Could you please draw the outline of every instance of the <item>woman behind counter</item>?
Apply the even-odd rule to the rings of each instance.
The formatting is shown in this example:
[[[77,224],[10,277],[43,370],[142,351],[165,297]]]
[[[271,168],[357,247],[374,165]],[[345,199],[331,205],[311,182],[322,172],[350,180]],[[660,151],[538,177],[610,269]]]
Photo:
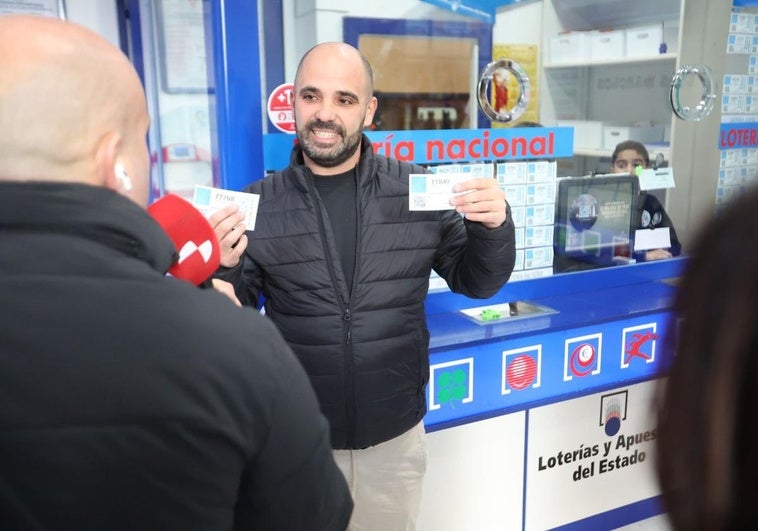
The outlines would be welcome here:
[[[635,229],[668,229],[670,238],[671,248],[652,249],[636,253],[634,257],[638,261],[648,261],[665,259],[681,255],[681,245],[678,239],[673,223],[660,202],[654,195],[641,190],[637,206],[637,215],[635,223]],[[635,173],[638,166],[648,168],[650,164],[649,153],[643,144],[632,140],[628,140],[617,144],[612,155],[611,169],[612,173]]]

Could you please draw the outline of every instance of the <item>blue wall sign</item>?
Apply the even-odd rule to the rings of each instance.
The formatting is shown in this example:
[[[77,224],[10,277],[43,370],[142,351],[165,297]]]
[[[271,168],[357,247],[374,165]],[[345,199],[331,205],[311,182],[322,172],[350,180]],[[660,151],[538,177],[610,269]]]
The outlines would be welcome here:
[[[478,19],[490,24],[494,24],[495,20],[496,8],[495,2],[488,0],[421,0],[427,3],[449,10],[462,15]]]
[[[724,123],[720,125],[719,140],[719,150],[735,149],[751,147],[758,147],[758,122],[748,122],[744,123]]]
[[[467,16],[481,20],[490,24],[494,24],[495,20],[496,10],[499,7],[518,3],[522,0],[421,0],[427,3],[449,10],[462,15]]]

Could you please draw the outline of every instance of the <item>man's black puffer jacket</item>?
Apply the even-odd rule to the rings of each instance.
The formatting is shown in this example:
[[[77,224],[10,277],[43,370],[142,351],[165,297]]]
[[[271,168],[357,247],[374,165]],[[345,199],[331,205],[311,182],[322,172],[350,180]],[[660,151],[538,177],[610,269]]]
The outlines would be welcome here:
[[[369,140],[364,135],[358,171],[357,202],[357,243],[353,288],[349,294],[327,215],[314,187],[312,173],[304,166],[300,148],[295,147],[289,167],[251,185],[244,191],[261,194],[255,230],[248,233],[249,242],[242,266],[220,272],[219,276],[231,281],[243,302],[256,305],[261,294],[265,297],[265,313],[274,321],[308,372],[326,416],[330,422],[333,449],[363,448],[384,442],[412,428],[426,413],[425,389],[429,374],[428,335],[424,305],[432,267],[454,291],[477,299],[493,296],[509,278],[515,262],[515,236],[509,210],[505,224],[493,231],[475,222],[465,222],[454,210],[425,212],[408,210],[408,174],[426,172],[425,168],[374,154]]]

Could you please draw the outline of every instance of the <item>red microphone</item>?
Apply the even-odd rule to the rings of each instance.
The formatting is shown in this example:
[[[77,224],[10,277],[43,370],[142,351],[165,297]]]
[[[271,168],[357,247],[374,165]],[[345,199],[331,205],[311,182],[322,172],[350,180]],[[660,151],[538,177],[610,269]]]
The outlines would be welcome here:
[[[157,221],[172,240],[179,254],[179,259],[167,272],[173,276],[187,281],[198,286],[203,285],[219,267],[221,254],[217,238],[212,228],[202,213],[186,200],[176,195],[167,194],[147,207],[148,213]]]

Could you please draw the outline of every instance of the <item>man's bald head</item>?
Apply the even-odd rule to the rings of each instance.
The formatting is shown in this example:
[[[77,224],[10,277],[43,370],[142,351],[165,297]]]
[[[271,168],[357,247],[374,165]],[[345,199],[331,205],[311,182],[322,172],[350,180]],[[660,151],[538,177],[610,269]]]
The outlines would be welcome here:
[[[309,49],[302,57],[298,65],[295,78],[295,85],[297,85],[299,75],[305,62],[315,61],[319,63],[323,61],[330,61],[353,62],[360,65],[364,74],[363,78],[366,83],[368,97],[373,96],[373,70],[368,60],[354,47],[345,43],[339,42],[325,42],[316,45]]]
[[[118,189],[123,185],[116,177],[115,167],[119,164],[129,171],[134,189],[128,195],[143,205],[147,200],[149,161],[145,137],[149,121],[142,86],[134,68],[122,52],[94,32],[75,24],[41,16],[0,16],[0,151],[0,180],[81,182]]]

